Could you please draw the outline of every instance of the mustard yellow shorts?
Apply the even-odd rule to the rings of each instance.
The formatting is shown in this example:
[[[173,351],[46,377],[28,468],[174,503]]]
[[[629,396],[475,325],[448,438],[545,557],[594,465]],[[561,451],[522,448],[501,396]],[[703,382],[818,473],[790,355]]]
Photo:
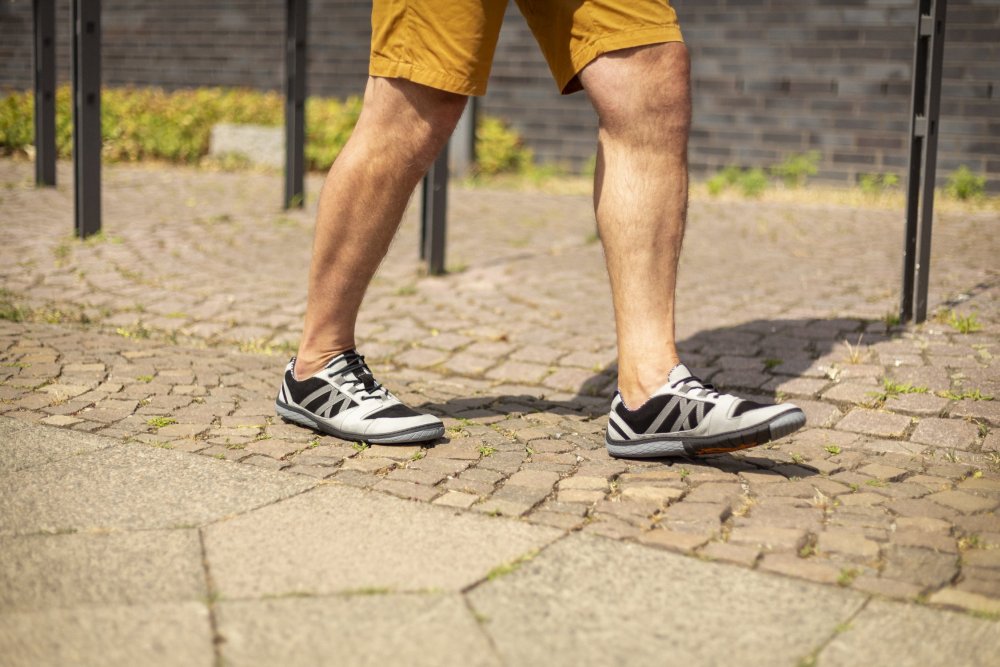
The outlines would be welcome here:
[[[373,0],[370,72],[372,76],[405,79],[439,89],[465,95],[483,95],[485,91],[499,32],[508,0]],[[675,12],[667,0],[516,0],[542,51],[560,91],[566,94],[582,89],[576,76],[586,65],[602,54],[621,49],[658,43],[683,41]]]

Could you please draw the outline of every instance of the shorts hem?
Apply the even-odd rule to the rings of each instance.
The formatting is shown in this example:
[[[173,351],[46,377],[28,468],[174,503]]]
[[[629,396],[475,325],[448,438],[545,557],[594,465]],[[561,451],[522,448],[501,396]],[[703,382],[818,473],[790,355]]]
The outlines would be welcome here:
[[[371,76],[387,78],[399,78],[447,92],[468,96],[480,96],[485,94],[487,87],[487,82],[471,81],[436,70],[431,70],[416,64],[392,60],[383,56],[374,55],[370,57],[369,72]]]
[[[556,83],[562,95],[570,94],[582,89],[582,85],[569,86],[581,71],[596,58],[607,53],[619,50],[653,44],[684,41],[680,27],[675,24],[647,27],[603,36],[586,43],[574,51],[570,57],[570,70],[556,74]]]

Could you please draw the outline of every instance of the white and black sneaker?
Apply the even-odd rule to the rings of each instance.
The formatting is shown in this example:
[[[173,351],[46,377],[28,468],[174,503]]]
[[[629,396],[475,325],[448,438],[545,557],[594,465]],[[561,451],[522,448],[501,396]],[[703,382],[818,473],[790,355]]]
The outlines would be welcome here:
[[[291,359],[286,368],[283,381],[276,400],[276,413],[285,420],[347,440],[384,444],[394,444],[427,441],[442,437],[445,427],[437,417],[416,412],[405,405],[375,380],[363,357],[353,349],[337,356],[316,374],[302,381],[294,378],[295,357]]]
[[[697,456],[730,452],[763,444],[791,433],[805,425],[806,419],[802,409],[787,403],[774,405],[762,404],[717,392],[712,385],[701,381],[683,365],[678,365],[670,371],[667,383],[639,408],[629,411],[618,392],[613,398],[606,436],[606,446],[611,455],[617,457],[646,458],[678,456]]]

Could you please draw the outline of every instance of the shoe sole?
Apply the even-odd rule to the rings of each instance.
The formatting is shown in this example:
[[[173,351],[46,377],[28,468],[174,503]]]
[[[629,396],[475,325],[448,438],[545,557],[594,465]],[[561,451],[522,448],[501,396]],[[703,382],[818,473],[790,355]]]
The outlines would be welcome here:
[[[284,421],[306,427],[318,432],[330,435],[344,440],[374,444],[398,444],[428,441],[438,439],[444,435],[445,430],[443,425],[431,426],[420,426],[373,436],[343,432],[317,419],[309,412],[293,405],[276,402],[275,406],[276,412]]]
[[[776,416],[766,422],[744,429],[713,436],[708,436],[681,438],[660,436],[642,440],[630,441],[612,441],[606,437],[606,446],[611,456],[623,458],[698,457],[731,452],[758,446],[792,433],[806,424],[805,414],[797,409]]]

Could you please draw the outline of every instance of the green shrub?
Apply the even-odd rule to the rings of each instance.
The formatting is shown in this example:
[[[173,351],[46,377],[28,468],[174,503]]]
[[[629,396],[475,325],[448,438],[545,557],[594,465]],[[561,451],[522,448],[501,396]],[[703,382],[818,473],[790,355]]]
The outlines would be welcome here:
[[[283,97],[278,93],[239,89],[207,88],[169,92],[156,88],[110,88],[102,90],[102,157],[111,162],[155,159],[185,163],[198,162],[208,151],[211,128],[218,123],[255,124],[277,126],[283,122]],[[327,169],[346,141],[356,121],[361,105],[360,99],[353,97],[343,102],[331,99],[310,98],[307,103],[306,154],[310,168]],[[33,95],[29,92],[11,94],[0,100],[0,152],[8,154],[24,151],[33,141]],[[56,133],[57,155],[70,158],[72,145],[71,92],[67,85],[56,90]]]
[[[859,186],[862,192],[868,196],[877,197],[898,185],[899,177],[894,174],[861,174],[859,178]]]
[[[965,165],[961,165],[949,178],[946,188],[946,193],[953,198],[961,200],[971,200],[983,197],[985,190],[985,184],[986,180],[984,176],[979,176],[974,173]]]
[[[760,197],[767,187],[769,182],[767,176],[763,170],[759,168],[753,168],[741,174],[738,184],[743,195],[747,197]]]
[[[479,121],[476,131],[476,145],[477,173],[485,175],[493,175],[503,173],[522,173],[528,170],[533,163],[533,153],[531,149],[524,146],[522,138],[502,120],[494,117],[485,116]]]
[[[809,176],[815,175],[818,171],[818,165],[821,154],[817,151],[810,151],[805,153],[788,155],[780,164],[771,167],[771,173],[775,176],[782,179],[787,187],[800,187],[805,184]]]
[[[306,142],[305,153],[309,168],[324,171],[329,168],[349,138],[360,114],[363,102],[360,97],[352,96],[343,101],[327,98],[308,98],[306,108]]]
[[[706,183],[709,193],[714,196],[721,194],[721,192],[739,182],[743,173],[740,168],[733,166],[727,166],[721,171],[711,177]]]

